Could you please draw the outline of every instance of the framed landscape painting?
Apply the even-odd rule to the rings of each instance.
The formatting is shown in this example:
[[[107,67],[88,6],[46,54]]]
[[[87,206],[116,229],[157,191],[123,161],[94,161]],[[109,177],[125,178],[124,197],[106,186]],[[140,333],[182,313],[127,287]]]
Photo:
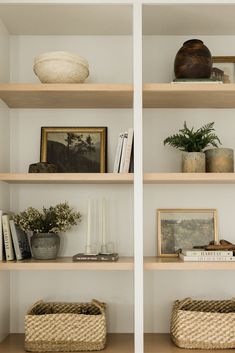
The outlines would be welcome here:
[[[184,250],[191,249],[195,246],[199,246],[208,245],[210,241],[218,241],[217,222],[217,209],[159,209],[157,212],[158,236],[158,256],[173,257],[178,256],[177,251],[180,249]]]
[[[107,127],[41,127],[41,162],[51,163],[56,165],[59,173],[105,173],[107,170]]]

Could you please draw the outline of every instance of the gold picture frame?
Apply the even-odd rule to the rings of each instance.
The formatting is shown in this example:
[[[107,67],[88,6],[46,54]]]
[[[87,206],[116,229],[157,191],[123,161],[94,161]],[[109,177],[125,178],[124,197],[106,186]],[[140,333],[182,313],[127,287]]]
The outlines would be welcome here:
[[[235,56],[213,56],[212,58],[212,62],[215,63],[235,63]]]
[[[175,252],[179,249],[188,249],[194,247],[192,246],[206,245],[212,240],[218,243],[218,217],[216,209],[157,209],[157,253],[159,257],[176,257],[179,255]],[[187,238],[185,235],[187,232]]]
[[[58,172],[63,173],[103,173],[107,172],[107,127],[41,127],[41,149],[40,158],[41,162],[46,162],[54,164],[57,166]]]

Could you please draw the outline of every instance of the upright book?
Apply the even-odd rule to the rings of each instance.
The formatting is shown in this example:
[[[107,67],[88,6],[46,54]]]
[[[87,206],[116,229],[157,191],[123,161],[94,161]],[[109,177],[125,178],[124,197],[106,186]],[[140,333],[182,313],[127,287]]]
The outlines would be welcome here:
[[[4,257],[4,242],[3,235],[2,220],[2,213],[3,213],[1,209],[0,211],[0,261],[3,261]]]
[[[25,232],[18,227],[14,222],[13,220],[9,220],[14,248],[17,260],[21,260],[32,257],[31,256],[31,254],[28,238]]]
[[[4,215],[2,215],[2,219],[3,233],[5,249],[6,259],[8,261],[14,260],[15,258],[13,245],[12,238],[9,221],[10,219],[10,215],[6,214]]]
[[[128,131],[128,135],[126,147],[124,162],[123,168],[122,172],[124,173],[128,173],[130,168],[131,157],[133,141],[134,132],[133,128],[130,128]]]
[[[127,143],[128,137],[128,132],[124,132],[123,143],[121,158],[119,172],[122,173],[123,173],[124,167],[125,158],[126,154]]]
[[[116,151],[114,164],[113,173],[118,173],[119,171],[121,158],[123,143],[124,133],[120,133],[119,135]]]
[[[133,135],[132,147],[131,156],[130,160],[129,173],[133,173],[134,171],[134,137]]]

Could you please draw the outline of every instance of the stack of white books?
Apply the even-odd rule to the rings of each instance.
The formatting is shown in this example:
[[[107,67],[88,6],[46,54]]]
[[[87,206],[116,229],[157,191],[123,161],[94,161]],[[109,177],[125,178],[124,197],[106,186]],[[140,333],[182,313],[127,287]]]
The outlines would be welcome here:
[[[235,261],[235,256],[233,256],[233,251],[225,250],[197,250],[194,249],[190,250],[182,250],[182,251],[179,255],[180,259],[187,262],[216,262],[228,262]]]
[[[134,132],[133,128],[129,128],[128,131],[120,133],[118,139],[113,170],[113,173],[126,173],[133,172],[134,167],[133,166],[133,150]]]

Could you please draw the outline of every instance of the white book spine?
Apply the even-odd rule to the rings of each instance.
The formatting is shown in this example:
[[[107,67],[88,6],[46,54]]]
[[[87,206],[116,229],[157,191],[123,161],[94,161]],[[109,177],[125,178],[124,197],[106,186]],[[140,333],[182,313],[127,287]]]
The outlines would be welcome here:
[[[4,241],[6,256],[6,260],[14,260],[14,253],[12,239],[9,222],[9,215],[3,215],[2,218],[3,231],[4,237]]]
[[[188,262],[231,262],[235,261],[235,256],[230,257],[224,256],[187,256],[180,254],[180,257],[183,261]]]
[[[123,169],[123,173],[128,173],[129,171],[131,157],[132,147],[134,131],[133,127],[132,129],[131,127],[128,131],[127,145],[126,146],[125,156]]]
[[[207,251],[201,250],[203,251],[197,250],[184,250],[186,251],[182,251],[182,254],[186,256],[219,256],[223,256],[232,257],[233,255],[233,251]]]
[[[120,162],[122,150],[123,144],[124,133],[120,133],[119,135],[118,142],[116,150],[116,153],[115,158],[113,171],[114,173],[118,173],[119,171]]]
[[[122,150],[121,159],[119,171],[121,173],[123,173],[124,164],[126,152],[127,142],[128,136],[128,132],[126,132],[124,133],[123,142],[123,146]]]
[[[0,261],[3,261],[4,243],[3,236],[2,219],[2,213],[3,213],[1,209],[0,211]]]
[[[9,221],[11,233],[12,235],[12,239],[14,247],[16,258],[18,260],[22,260],[22,256],[21,251],[19,245],[18,239],[16,231],[15,224],[13,220],[11,220]]]

